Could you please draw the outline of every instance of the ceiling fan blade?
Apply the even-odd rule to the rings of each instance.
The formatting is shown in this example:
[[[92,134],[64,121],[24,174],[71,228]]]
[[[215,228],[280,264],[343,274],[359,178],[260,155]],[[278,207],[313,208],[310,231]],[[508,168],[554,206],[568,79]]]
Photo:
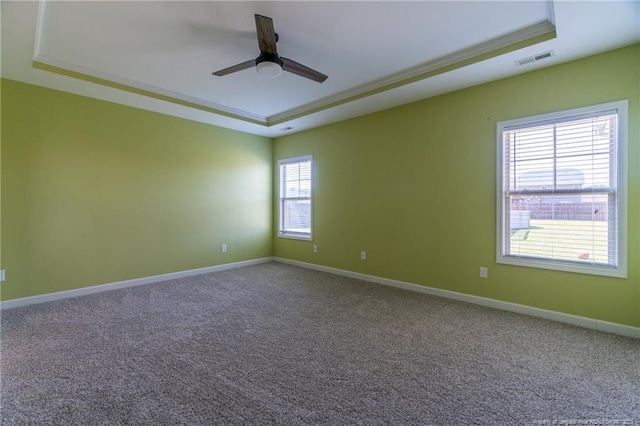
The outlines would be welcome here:
[[[260,51],[263,53],[267,53],[273,55],[277,55],[276,38],[275,32],[272,19],[261,15],[255,14],[255,18],[257,35]]]
[[[280,58],[283,62],[283,70],[315,81],[321,83],[325,81],[329,77],[321,73],[303,65],[290,59],[282,57]]]
[[[244,62],[212,73],[212,74],[220,77],[255,66],[255,60],[250,60],[245,62]]]

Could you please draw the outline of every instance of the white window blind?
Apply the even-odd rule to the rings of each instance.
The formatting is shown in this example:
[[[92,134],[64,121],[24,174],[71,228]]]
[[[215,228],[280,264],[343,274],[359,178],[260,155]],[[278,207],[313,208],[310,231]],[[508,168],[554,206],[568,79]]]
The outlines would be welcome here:
[[[281,160],[279,163],[279,174],[280,178],[279,185],[280,200],[279,207],[279,235],[297,238],[311,239],[312,217],[311,201],[312,189],[312,160],[311,156],[305,156],[291,159]]]
[[[621,108],[627,104],[617,103],[548,115],[499,124],[501,160],[499,198],[499,245],[498,262],[597,274],[619,276],[625,273],[620,266],[623,258],[621,239],[622,216],[620,151],[621,143]]]

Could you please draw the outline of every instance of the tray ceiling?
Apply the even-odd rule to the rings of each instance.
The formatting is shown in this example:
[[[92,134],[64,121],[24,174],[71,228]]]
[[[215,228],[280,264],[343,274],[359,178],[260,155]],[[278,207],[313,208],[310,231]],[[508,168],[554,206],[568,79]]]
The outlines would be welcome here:
[[[49,1],[41,2],[2,2],[2,76],[267,136],[305,129],[484,82],[640,41],[639,2],[459,1],[393,2],[307,2],[79,1],[75,2]],[[322,85],[287,72],[275,79],[264,78],[252,68],[219,78],[211,74],[215,71],[259,56],[254,17],[255,13],[271,17],[279,37],[278,53],[330,76]],[[545,52],[553,52],[549,58],[519,66],[514,61]]]

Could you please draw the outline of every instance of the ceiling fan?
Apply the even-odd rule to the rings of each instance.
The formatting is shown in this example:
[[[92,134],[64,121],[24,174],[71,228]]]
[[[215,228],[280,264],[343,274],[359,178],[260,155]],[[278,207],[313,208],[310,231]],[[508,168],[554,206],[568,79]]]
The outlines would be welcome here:
[[[283,70],[312,80],[321,83],[327,79],[327,76],[290,59],[278,56],[276,45],[279,35],[275,33],[272,19],[261,15],[255,14],[256,28],[260,54],[255,60],[251,60],[214,72],[213,75],[220,77],[255,66],[258,73],[266,76],[275,78],[281,74]]]

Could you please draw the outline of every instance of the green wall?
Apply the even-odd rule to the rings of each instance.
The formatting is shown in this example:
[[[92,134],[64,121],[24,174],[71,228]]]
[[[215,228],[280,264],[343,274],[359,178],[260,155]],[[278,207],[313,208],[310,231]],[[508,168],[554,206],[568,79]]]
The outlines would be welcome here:
[[[301,261],[613,322],[640,327],[640,44],[630,47],[451,93],[404,106],[277,139],[274,143],[274,160],[308,154],[314,155],[314,242],[275,238],[273,255]],[[496,264],[496,122],[504,120],[601,103],[629,99],[628,180],[628,279],[619,279]],[[481,265],[489,267],[489,279],[478,278]],[[367,261],[359,259],[360,250],[367,250]],[[318,244],[318,254],[312,254],[312,244]]]
[[[2,79],[1,190],[2,267],[7,270],[7,281],[0,286],[0,300],[5,300],[275,255],[276,256],[640,327],[640,44],[627,48],[501,80],[271,141],[265,138]],[[616,279],[495,264],[496,164],[496,121],[600,103],[629,98],[628,191],[628,279]],[[276,238],[277,204],[272,176],[278,159],[313,153],[315,163],[314,242]],[[489,267],[489,280],[479,279],[479,266]],[[230,246],[227,255],[219,252],[223,242]],[[360,250],[367,250],[367,261],[359,260]],[[312,254],[312,243],[320,246],[318,254]]]
[[[2,216],[2,267],[6,269],[7,279],[1,286],[1,299],[5,300],[269,256],[272,252],[272,143],[269,139],[97,100],[6,80],[2,81]],[[229,252],[222,255],[220,247],[225,242]]]

